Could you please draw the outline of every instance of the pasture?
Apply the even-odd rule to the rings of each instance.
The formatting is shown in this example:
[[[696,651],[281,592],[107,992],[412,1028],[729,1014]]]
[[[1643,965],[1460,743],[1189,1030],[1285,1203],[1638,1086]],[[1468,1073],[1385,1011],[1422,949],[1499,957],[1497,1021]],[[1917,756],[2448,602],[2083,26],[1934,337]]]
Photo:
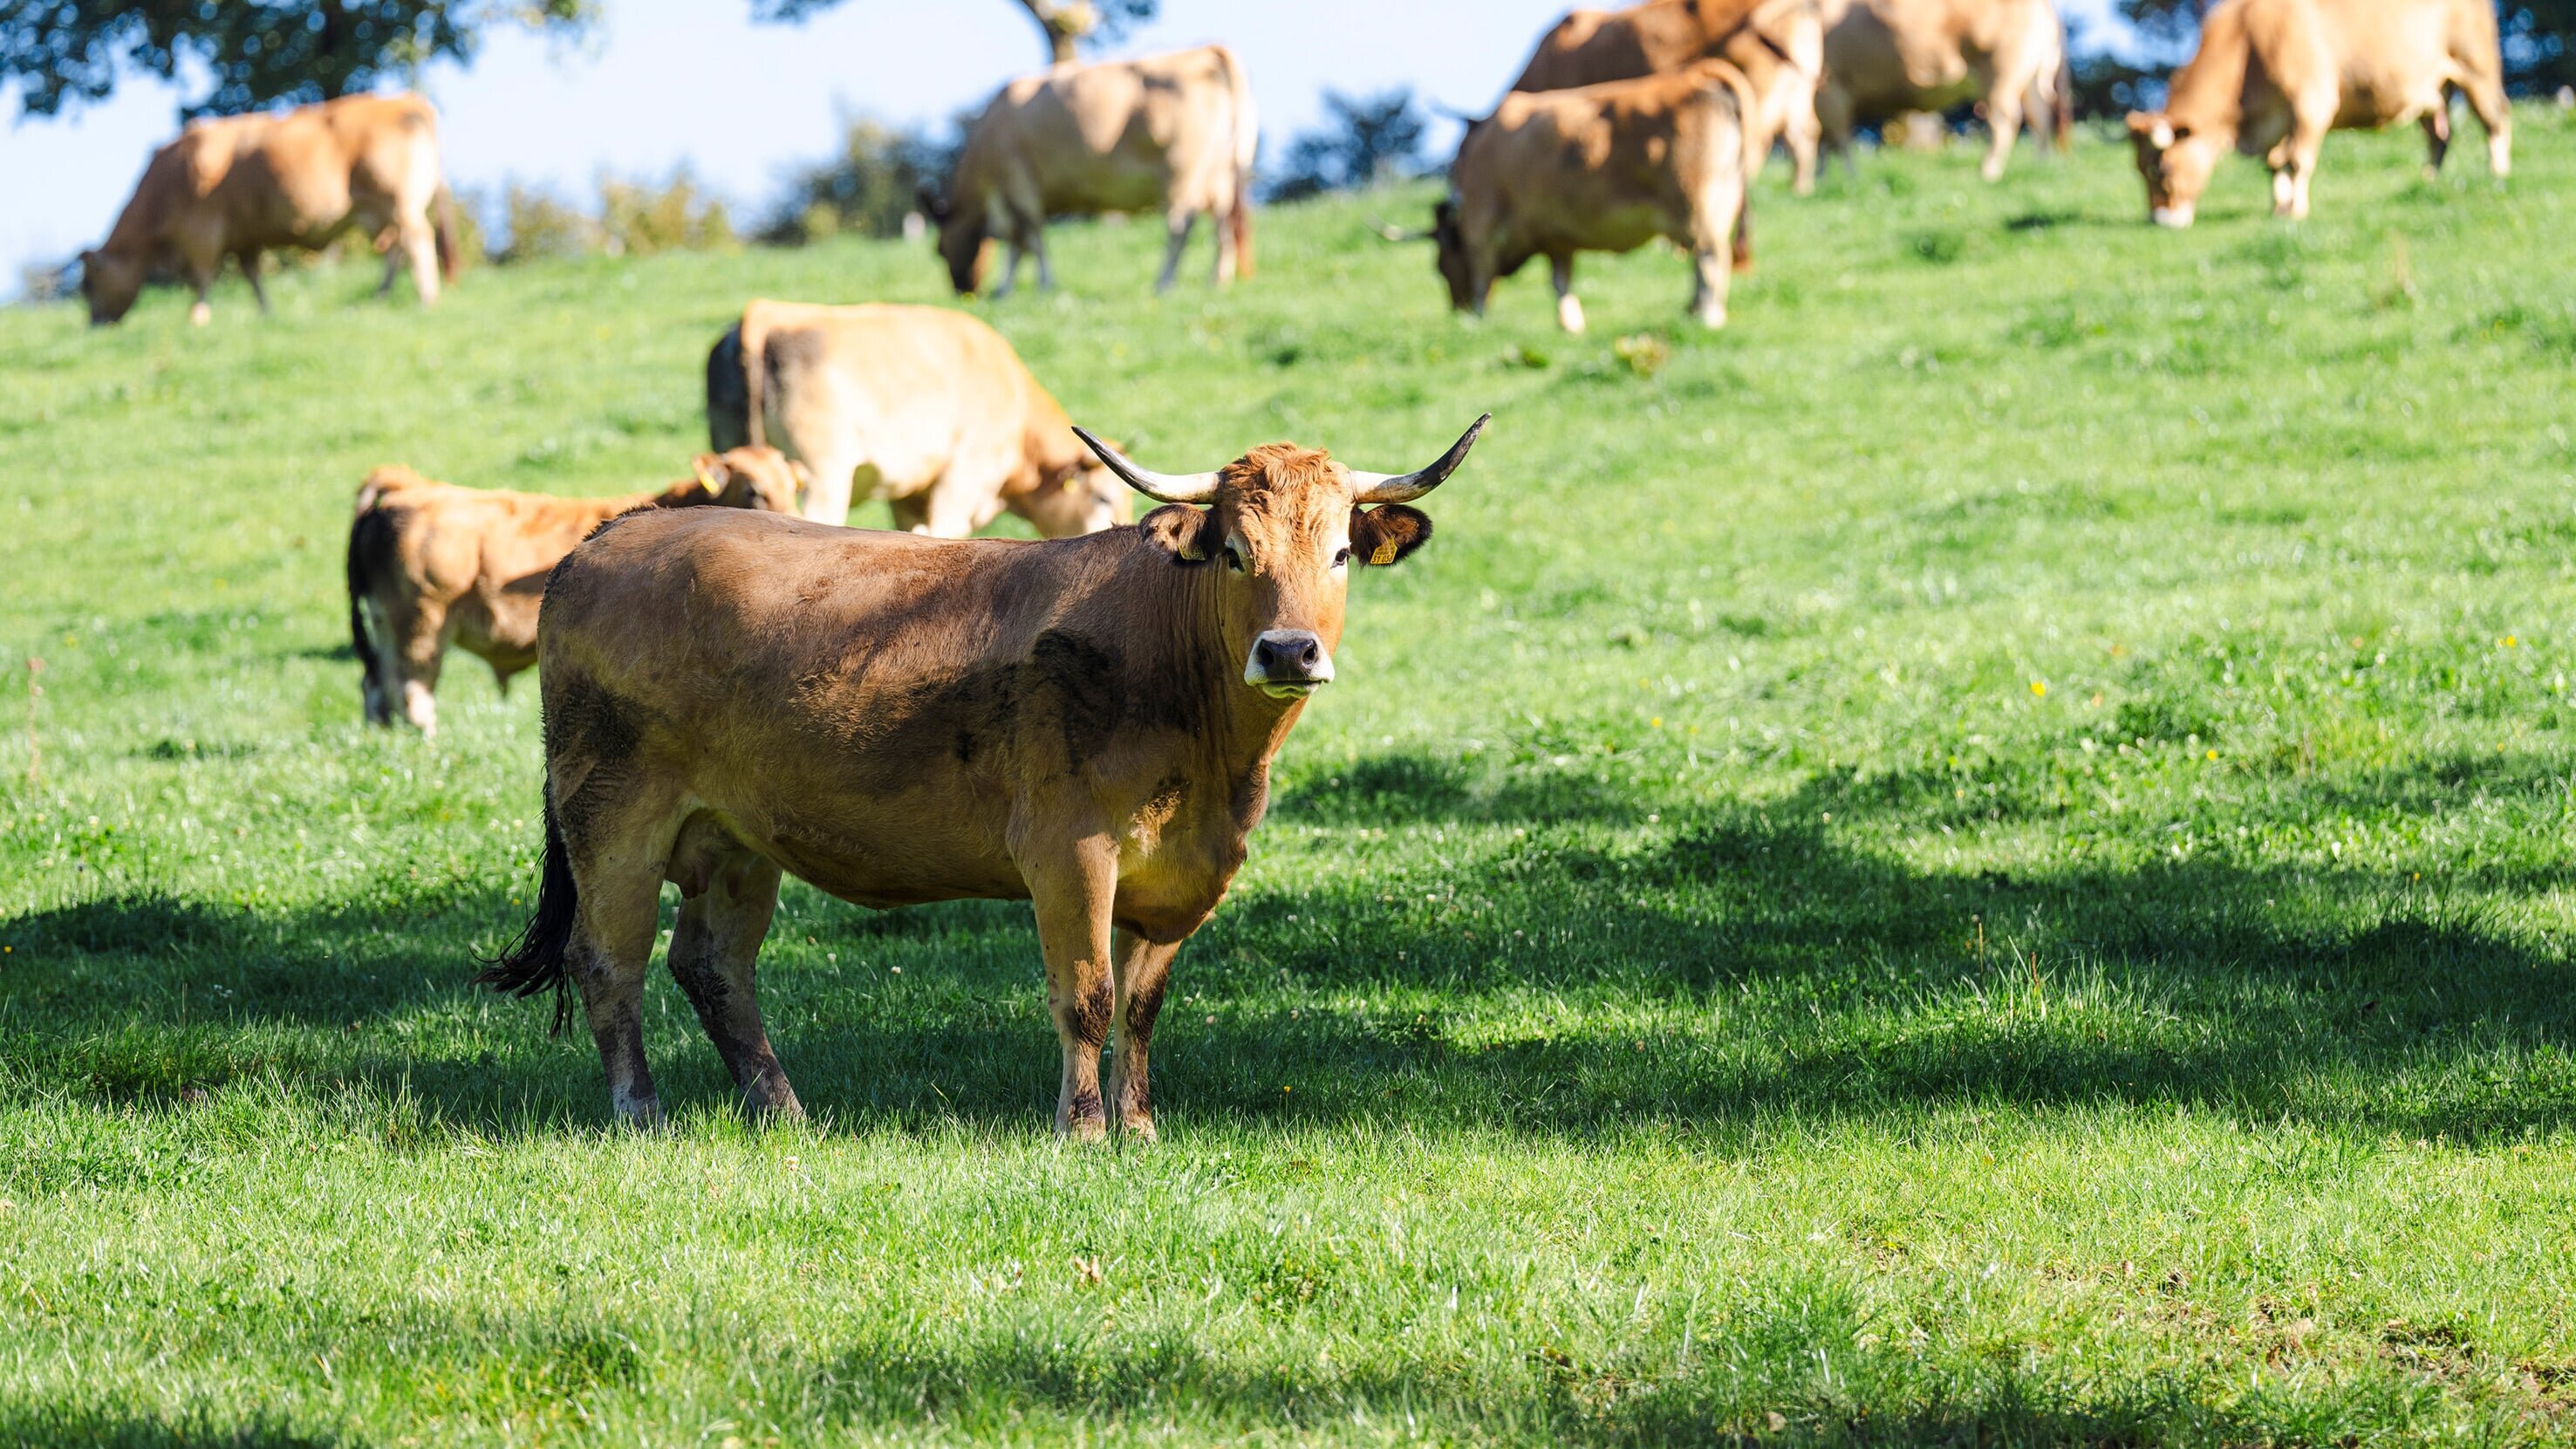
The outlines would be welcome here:
[[[1284,436],[1377,469],[1415,467],[1487,407],[1495,428],[1429,510],[1440,535],[1403,567],[1359,575],[1337,683],[1308,708],[1231,902],[1181,956],[1156,1049],[1159,1148],[1068,1149],[1049,1132],[1058,1063],[1025,906],[969,904],[871,916],[792,883],[764,960],[770,1025],[814,1124],[753,1134],[677,989],[655,980],[646,1021],[672,1129],[616,1132],[587,1035],[464,983],[523,917],[539,840],[537,699],[451,657],[438,741],[362,728],[340,571],[351,490],[384,461],[464,484],[603,494],[677,479],[699,447],[703,350],[747,298],[945,300],[929,250],[872,243],[474,271],[435,312],[371,301],[372,264],[288,272],[264,321],[234,280],[202,332],[170,291],[98,334],[69,306],[0,314],[0,1380],[0,1442],[139,1446],[1086,1441],[2536,1444],[2576,1439],[2576,696],[2575,123],[2528,108],[2508,190],[2463,153],[2428,185],[2416,134],[2332,138],[2306,225],[2274,223],[2260,167],[2231,162],[2190,233],[2151,231],[2125,149],[2098,140],[1981,186],[1972,153],[1867,156],[1801,203],[1767,175],[1728,331],[1685,324],[1686,263],[1666,253],[1581,264],[1590,336],[1557,334],[1541,267],[1503,285],[1481,325],[1450,317],[1427,251],[1369,237],[1368,212],[1418,224],[1431,190],[1265,212],[1255,281],[1212,294],[1200,238],[1178,290],[1153,300],[1154,228],[1067,227],[1055,242],[1065,294],[980,305],[1074,414],[1152,467],[1198,469]]]

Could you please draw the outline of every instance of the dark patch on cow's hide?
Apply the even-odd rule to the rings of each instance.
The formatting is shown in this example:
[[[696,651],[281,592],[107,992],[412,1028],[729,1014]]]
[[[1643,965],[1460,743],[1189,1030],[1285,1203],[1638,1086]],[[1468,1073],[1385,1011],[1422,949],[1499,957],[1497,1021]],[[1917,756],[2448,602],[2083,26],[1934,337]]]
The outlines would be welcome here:
[[[1069,1109],[1069,1121],[1077,1122],[1104,1117],[1100,1092],[1095,1088],[1084,1088],[1075,1094]]]
[[[1050,630],[1038,636],[1031,648],[1030,660],[1035,696],[1052,696],[1070,770],[1080,768],[1107,746],[1121,719],[1125,691],[1118,658],[1101,643],[1060,630]]]
[[[1103,979],[1078,992],[1067,1008],[1067,1025],[1078,1041],[1097,1046],[1107,1040],[1115,1013],[1115,997],[1110,981]]]
[[[1130,1035],[1137,1038],[1149,1038],[1160,1011],[1168,982],[1168,973],[1157,975],[1131,989],[1127,1003],[1125,1027]]]

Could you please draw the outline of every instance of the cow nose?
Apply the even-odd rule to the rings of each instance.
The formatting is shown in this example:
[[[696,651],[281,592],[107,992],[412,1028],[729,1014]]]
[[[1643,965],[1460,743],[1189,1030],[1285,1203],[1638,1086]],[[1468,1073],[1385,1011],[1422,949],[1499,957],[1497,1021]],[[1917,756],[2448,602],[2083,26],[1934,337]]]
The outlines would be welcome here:
[[[1262,633],[1255,641],[1245,672],[1245,681],[1276,696],[1303,695],[1332,680],[1334,671],[1331,659],[1320,638],[1310,630],[1273,630]]]

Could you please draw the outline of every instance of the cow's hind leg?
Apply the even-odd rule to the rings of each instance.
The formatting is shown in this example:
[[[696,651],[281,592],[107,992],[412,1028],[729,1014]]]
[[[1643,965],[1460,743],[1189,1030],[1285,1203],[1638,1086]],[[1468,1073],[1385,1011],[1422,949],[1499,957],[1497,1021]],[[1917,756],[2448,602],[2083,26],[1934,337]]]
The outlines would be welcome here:
[[[1148,1142],[1157,1139],[1149,1083],[1149,1053],[1152,1034],[1165,993],[1170,968],[1181,943],[1158,944],[1121,930],[1115,937],[1115,1041],[1108,1097],[1112,1118],[1126,1135]]]
[[[254,247],[236,251],[236,260],[253,293],[255,301],[260,311],[265,315],[271,311],[270,301],[265,292],[261,274],[262,252]]]
[[[2500,179],[2507,177],[2511,168],[2512,115],[2510,105],[2500,80],[2493,75],[2471,74],[2463,77],[2460,86],[2486,134],[2491,174]]]
[[[680,886],[683,898],[669,950],[668,965],[743,1095],[745,1110],[755,1118],[802,1117],[802,1108],[769,1041],[757,999],[756,958],[775,911],[781,876],[778,866],[738,846],[703,816],[682,829],[667,875]]]
[[[1196,219],[1196,211],[1183,210],[1167,215],[1167,244],[1165,258],[1155,286],[1157,294],[1167,293],[1175,283],[1178,268]],[[1222,244],[1222,233],[1220,228],[1220,247]]]
[[[1560,327],[1568,333],[1579,334],[1585,331],[1587,323],[1581,304],[1573,291],[1573,258],[1571,254],[1550,257],[1551,282],[1557,297],[1557,316]]]
[[[679,824],[669,790],[638,764],[631,707],[595,687],[549,689],[549,788],[558,836],[576,893],[577,911],[564,954],[565,972],[577,990],[600,1055],[613,1107],[622,1121],[639,1126],[658,1125],[663,1112],[645,1056],[641,1026],[641,1001],[658,923],[660,890]]]

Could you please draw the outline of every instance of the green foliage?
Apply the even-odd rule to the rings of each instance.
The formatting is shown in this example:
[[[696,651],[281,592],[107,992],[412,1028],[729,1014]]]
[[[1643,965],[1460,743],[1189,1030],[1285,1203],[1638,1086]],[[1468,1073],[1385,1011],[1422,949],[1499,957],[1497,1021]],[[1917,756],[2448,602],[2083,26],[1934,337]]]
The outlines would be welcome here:
[[[509,242],[494,260],[510,264],[541,258],[569,258],[594,254],[641,257],[674,250],[728,250],[739,244],[724,203],[703,193],[692,174],[684,166],[662,184],[601,177],[597,212],[586,212],[546,190],[513,184],[504,192],[503,207]]]
[[[956,146],[935,141],[921,128],[894,129],[868,119],[847,122],[839,155],[796,172],[760,235],[762,240],[782,244],[809,244],[845,234],[882,238],[901,235],[906,217],[916,212],[921,191],[944,189]]]
[[[434,58],[470,63],[485,31],[510,22],[559,30],[579,29],[595,16],[596,0],[143,0],[0,0],[0,84],[15,81],[27,114],[52,116],[69,102],[101,100],[111,94],[122,75],[138,71],[171,80],[209,76],[210,89],[183,107],[184,115],[229,114],[281,103],[310,102],[361,92],[383,79],[403,79]]]
[[[1418,225],[1434,189],[1273,210],[1257,281],[1149,294],[1160,238],[1132,226],[1059,230],[1060,295],[977,303],[1077,417],[1162,467],[1199,468],[1286,436],[1371,468],[1413,467],[1486,407],[1497,417],[1414,559],[1357,578],[1337,681],[1298,725],[1232,898],[1181,954],[1155,1046],[1158,1150],[1067,1151],[1048,1135],[1058,1065],[1026,906],[970,903],[872,915],[791,885],[761,963],[772,1032],[817,1126],[753,1135],[680,993],[650,985],[646,1040],[677,1125],[653,1138],[613,1132],[590,1043],[462,983],[527,910],[541,780],[537,699],[452,658],[435,743],[361,727],[338,556],[357,479],[397,459],[461,484],[600,494],[678,478],[699,446],[704,349],[750,296],[947,303],[945,275],[921,250],[845,237],[805,248],[548,260],[472,274],[433,311],[375,300],[371,257],[278,274],[267,319],[235,282],[204,330],[167,294],[101,333],[73,305],[0,310],[0,1133],[0,1444],[278,1445],[1114,1442],[2555,1445],[2576,1435],[2576,900],[2564,887],[2576,826],[2576,449],[2568,420],[2576,130],[2532,107],[2509,187],[2460,166],[2425,186],[2414,133],[2332,137],[2306,224],[2275,223],[2259,164],[2231,161],[2185,234],[2148,228],[2125,149],[2093,143],[1982,186],[1973,155],[1866,154],[1804,201],[1760,185],[1761,256],[1718,335],[1683,323],[1687,263],[1661,248],[1580,263],[1592,334],[1557,334],[1543,273],[1506,281],[1481,323],[1451,316],[1426,253],[1369,235],[1370,212]],[[2381,307],[2401,235],[2415,301]]]

